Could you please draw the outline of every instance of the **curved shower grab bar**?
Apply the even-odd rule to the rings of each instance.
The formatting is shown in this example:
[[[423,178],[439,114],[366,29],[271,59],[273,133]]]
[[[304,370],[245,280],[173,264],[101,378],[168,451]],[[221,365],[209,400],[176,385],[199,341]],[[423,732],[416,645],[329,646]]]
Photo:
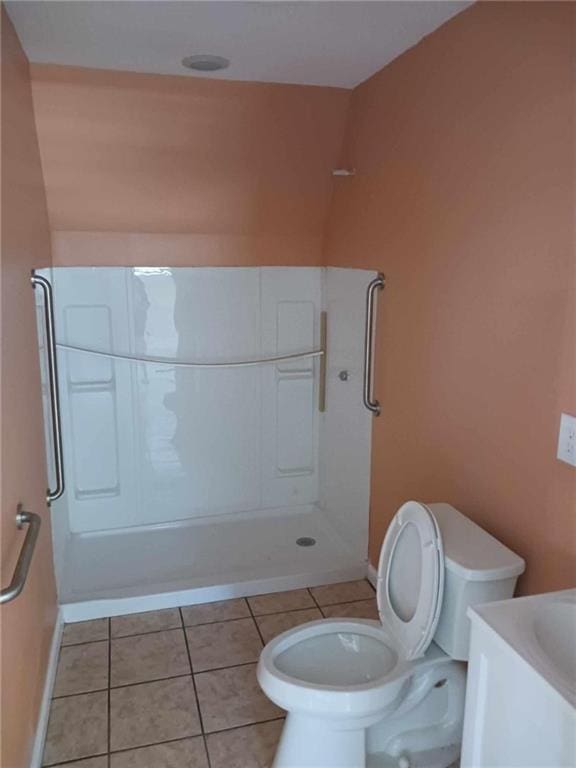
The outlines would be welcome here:
[[[25,525],[29,525],[14,571],[12,578],[8,587],[1,589],[0,594],[0,605],[11,601],[18,597],[24,588],[33,555],[41,524],[41,519],[39,514],[23,511],[21,503],[17,509],[16,522],[17,528],[20,529]]]
[[[365,335],[364,359],[363,401],[366,408],[376,416],[380,415],[381,410],[379,401],[374,398],[372,389],[373,387],[373,361],[375,306],[375,294],[377,290],[383,290],[385,283],[385,278],[383,274],[378,274],[378,276],[369,283],[366,295],[366,312]]]
[[[56,347],[61,349],[88,354],[101,357],[138,362],[150,363],[181,367],[205,369],[214,368],[231,368],[250,367],[265,364],[284,362],[321,357],[325,355],[325,349],[320,349],[307,352],[247,360],[235,361],[209,362],[179,361],[175,359],[150,357],[100,351],[73,345],[57,343]]]
[[[31,282],[33,288],[40,287],[44,297],[44,317],[46,333],[46,342],[52,433],[54,452],[56,486],[53,491],[48,487],[46,496],[48,504],[61,497],[65,489],[61,419],[55,335],[53,291],[50,282],[42,276],[32,273]]]

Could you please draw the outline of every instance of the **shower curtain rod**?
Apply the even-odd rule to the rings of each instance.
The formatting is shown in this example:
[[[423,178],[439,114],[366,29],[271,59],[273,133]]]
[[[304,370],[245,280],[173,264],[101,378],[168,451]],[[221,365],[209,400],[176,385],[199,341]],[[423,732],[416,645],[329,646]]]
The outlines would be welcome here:
[[[160,364],[181,367],[205,369],[214,368],[230,368],[251,367],[260,365],[321,357],[325,355],[325,349],[320,349],[307,352],[240,361],[222,362],[198,362],[182,361],[166,358],[147,357],[100,351],[57,342],[56,347],[64,350],[89,354],[94,356],[138,362]]]

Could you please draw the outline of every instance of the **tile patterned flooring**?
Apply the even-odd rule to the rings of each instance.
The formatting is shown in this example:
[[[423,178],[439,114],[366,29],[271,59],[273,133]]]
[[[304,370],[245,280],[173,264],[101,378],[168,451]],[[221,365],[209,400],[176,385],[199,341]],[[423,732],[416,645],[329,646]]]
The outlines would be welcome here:
[[[378,618],[373,590],[366,580],[205,604],[65,625],[42,765],[65,768],[269,768],[283,724],[284,712],[270,702],[260,690],[254,672],[263,645],[288,628],[323,617]]]

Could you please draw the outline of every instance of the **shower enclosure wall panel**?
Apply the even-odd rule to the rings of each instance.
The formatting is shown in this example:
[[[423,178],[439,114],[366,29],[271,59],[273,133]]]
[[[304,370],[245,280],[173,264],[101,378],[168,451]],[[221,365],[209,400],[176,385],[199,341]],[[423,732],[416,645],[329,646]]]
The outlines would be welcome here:
[[[60,596],[71,619],[192,602],[362,576],[366,564],[371,416],[361,407],[362,355],[365,290],[373,272],[311,268],[57,268],[43,271],[54,287],[67,493],[53,505],[53,531]],[[320,360],[309,358],[243,368],[195,368],[101,357],[64,348],[70,345],[103,352],[186,361],[227,362],[309,351],[320,345],[320,314],[328,309],[327,413],[318,412]],[[301,535],[316,539],[316,546],[304,550],[295,543]],[[346,382],[338,376],[344,368],[350,373]]]
[[[365,298],[367,285],[377,274],[363,270],[328,268],[326,272],[324,299],[329,321],[328,346],[328,366],[326,386],[327,411],[321,425],[320,482],[322,508],[329,512],[330,522],[359,560],[366,560],[368,548],[371,460],[371,442],[372,414],[364,407],[362,398],[364,363],[363,339],[365,319]]]
[[[316,383],[314,359],[252,368],[193,369],[108,359],[61,348],[58,356],[62,405],[70,530],[76,533],[171,522],[179,520],[317,502],[318,493],[318,414],[314,404]],[[243,360],[313,348],[318,338],[317,320],[321,306],[320,270],[276,273],[258,269],[176,270],[152,269],[53,269],[58,342],[107,352],[203,361]]]

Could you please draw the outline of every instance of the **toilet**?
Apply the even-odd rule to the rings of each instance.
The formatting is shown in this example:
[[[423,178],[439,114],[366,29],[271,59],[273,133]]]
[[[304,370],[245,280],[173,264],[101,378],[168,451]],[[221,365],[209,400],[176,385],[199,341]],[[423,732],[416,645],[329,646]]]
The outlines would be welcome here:
[[[524,571],[525,561],[447,503],[425,505],[411,500],[402,506],[391,522],[380,552],[376,594],[380,621],[340,619],[316,620],[282,633],[265,646],[259,660],[257,675],[262,690],[276,704],[288,712],[273,764],[273,768],[447,768],[458,760],[462,733],[470,619],[466,615],[468,606],[512,597],[518,576]]]

